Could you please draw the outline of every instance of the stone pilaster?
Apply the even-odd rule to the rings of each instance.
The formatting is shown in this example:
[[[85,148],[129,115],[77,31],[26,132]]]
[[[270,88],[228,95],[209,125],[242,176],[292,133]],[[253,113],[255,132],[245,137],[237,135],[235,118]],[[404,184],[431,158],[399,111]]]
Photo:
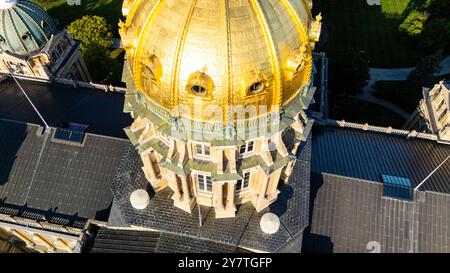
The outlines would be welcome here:
[[[188,184],[189,182],[186,176],[179,176],[175,173],[175,183],[178,189],[179,185],[178,181],[181,180],[182,195],[180,194],[179,198],[175,199],[173,199],[174,201],[174,205],[179,208],[189,213],[191,213],[193,208],[195,205],[195,198],[191,198],[190,188]]]

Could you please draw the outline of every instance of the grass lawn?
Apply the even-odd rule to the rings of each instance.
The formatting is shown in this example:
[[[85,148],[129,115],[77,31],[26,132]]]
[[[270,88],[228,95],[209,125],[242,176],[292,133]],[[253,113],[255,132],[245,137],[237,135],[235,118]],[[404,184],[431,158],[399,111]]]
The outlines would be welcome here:
[[[408,6],[417,0],[381,0],[381,6],[371,6],[367,4],[366,0],[315,0],[314,15],[321,11],[324,19],[326,34],[323,36],[325,44],[319,45],[318,50],[324,50],[332,58],[334,53],[351,48],[361,51],[366,52],[371,61],[371,67],[395,68],[402,67],[410,67],[415,66],[422,54],[415,50],[413,46],[404,41],[398,27],[401,22],[405,12],[408,8]]]
[[[79,6],[74,5],[70,7],[67,3],[67,0],[34,0],[32,1],[38,4],[45,9],[46,9],[50,16],[58,20],[61,26],[67,26],[73,21],[87,15],[97,15],[105,18],[111,26],[114,36],[118,37],[118,22],[121,17],[121,11],[123,0],[81,0],[81,5]]]
[[[401,128],[406,121],[404,118],[388,109],[374,104],[346,97],[341,97],[337,98],[330,98],[330,119],[340,120],[344,119],[349,122],[354,122],[363,124],[368,123],[371,125],[381,126],[397,128]]]

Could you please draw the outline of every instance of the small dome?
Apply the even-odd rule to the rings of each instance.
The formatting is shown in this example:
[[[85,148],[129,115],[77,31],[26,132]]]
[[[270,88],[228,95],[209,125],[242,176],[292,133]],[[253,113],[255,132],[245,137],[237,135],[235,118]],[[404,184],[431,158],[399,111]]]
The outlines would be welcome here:
[[[56,26],[53,20],[48,16],[44,10],[32,2],[25,0],[0,0],[0,51],[8,51],[19,54],[24,53],[31,52],[40,48],[45,44],[56,31]]]

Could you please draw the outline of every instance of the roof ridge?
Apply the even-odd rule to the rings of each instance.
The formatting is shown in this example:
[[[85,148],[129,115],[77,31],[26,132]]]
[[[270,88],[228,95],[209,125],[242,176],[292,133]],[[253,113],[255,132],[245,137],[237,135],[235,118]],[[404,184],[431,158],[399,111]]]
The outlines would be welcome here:
[[[366,131],[386,134],[390,135],[403,136],[407,138],[407,139],[412,138],[422,139],[426,140],[437,141],[437,136],[432,134],[419,132],[415,130],[410,131],[402,129],[396,129],[392,127],[387,127],[371,125],[368,123],[362,124],[360,123],[348,122],[344,120],[339,120],[341,121],[330,119],[319,122],[320,125],[325,126],[337,127],[355,129],[362,131]]]

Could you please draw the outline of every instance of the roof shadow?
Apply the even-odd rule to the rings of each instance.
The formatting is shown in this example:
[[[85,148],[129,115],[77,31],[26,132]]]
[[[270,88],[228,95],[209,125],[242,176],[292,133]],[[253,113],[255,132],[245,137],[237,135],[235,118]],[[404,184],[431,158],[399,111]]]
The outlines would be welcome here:
[[[311,233],[311,226],[313,219],[313,213],[315,200],[318,192],[324,183],[322,175],[315,173],[311,173],[310,201],[309,208],[309,225],[304,231],[302,249],[302,253],[333,253],[334,248],[334,244],[329,236],[325,236],[318,234]]]
[[[0,122],[0,186],[4,185],[8,182],[12,172],[14,164],[18,156],[17,155],[22,145],[26,138],[27,134],[27,125],[24,123],[10,123]]]

